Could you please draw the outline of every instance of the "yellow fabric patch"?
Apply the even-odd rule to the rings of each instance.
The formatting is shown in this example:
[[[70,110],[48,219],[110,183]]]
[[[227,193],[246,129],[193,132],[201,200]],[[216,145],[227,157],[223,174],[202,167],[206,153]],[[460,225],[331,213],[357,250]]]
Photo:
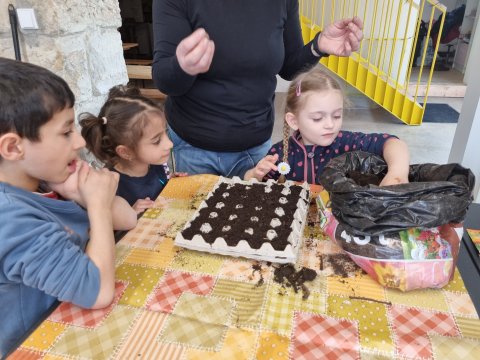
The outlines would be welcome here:
[[[189,200],[197,195],[200,190],[204,190],[206,192],[210,191],[214,184],[218,181],[218,177],[213,175],[193,175],[195,176],[181,177],[171,178],[169,181],[169,186],[165,187],[162,192],[162,197],[166,198],[185,199]]]
[[[178,252],[173,261],[170,265],[170,268],[188,272],[188,271],[205,273],[214,275],[217,274],[226,258],[219,255],[209,254],[209,253],[193,251],[193,250],[182,249]]]
[[[458,270],[459,269],[455,269],[454,277],[450,283],[446,285],[443,289],[448,291],[457,292],[462,292],[467,293],[467,291],[465,287],[462,279]]]
[[[134,264],[150,266],[156,268],[164,268],[169,265],[173,258],[176,253],[173,249],[173,243],[171,239],[165,238],[159,246],[155,250],[137,249],[132,250],[129,255],[125,258],[124,263],[130,264]]]
[[[477,339],[480,339],[480,323],[478,320],[474,319],[460,317],[456,317],[456,322],[460,330],[461,334],[465,337]]]
[[[355,300],[344,297],[336,296],[328,296],[327,301],[327,314],[332,317],[350,320],[357,320],[359,324],[358,326],[360,338],[360,342],[363,347],[375,349],[382,351],[388,352],[393,354],[394,350],[394,344],[393,339],[390,333],[387,315],[387,310],[384,304],[376,302]]]
[[[260,360],[268,360],[272,359],[281,360],[287,360],[289,357],[289,353],[288,349],[290,342],[288,337],[282,336],[272,332],[264,332],[260,334],[259,344],[256,355],[255,359]]]
[[[53,322],[46,320],[34,331],[22,345],[23,346],[31,349],[44,350],[48,349],[55,341],[58,336],[64,331],[67,326],[62,324]]]
[[[446,300],[441,291],[431,289],[415,290],[405,292],[395,289],[386,289],[387,299],[393,303],[397,305],[404,305],[410,307],[414,307],[440,311],[444,312],[448,312],[448,306]]]
[[[163,275],[164,271],[162,270],[130,265],[128,264],[124,264],[116,269],[116,278],[119,280],[123,280],[129,282],[123,295],[120,299],[119,304],[135,306],[136,307],[141,307],[144,305],[147,298],[153,290],[155,286]]]
[[[268,290],[267,301],[262,322],[262,326],[267,329],[276,330],[279,334],[287,335],[291,332],[294,310],[301,310],[307,312],[320,314],[325,313],[325,295],[317,292],[311,292],[307,300],[302,299],[303,294],[301,290],[296,294],[292,288],[286,288],[276,284],[271,284]]]
[[[255,346],[255,333],[249,330],[230,328],[227,332],[225,340],[222,349],[217,352],[205,351],[194,349],[189,349],[186,355],[186,359],[191,360],[206,360],[204,359],[213,360],[238,359],[247,359],[251,358],[251,354]]]
[[[430,338],[432,345],[432,349],[435,359],[447,359],[452,360],[456,359],[460,360],[467,359],[478,359],[480,352],[480,341],[473,340],[461,338],[451,337],[446,337],[435,335],[431,335]]]
[[[349,297],[359,297],[377,300],[385,300],[385,289],[370,277],[370,276],[363,274],[365,275],[360,275],[354,278],[342,278],[337,276],[327,277],[327,285],[329,294],[334,294]]]
[[[144,218],[153,219],[157,219],[160,215],[163,210],[164,209],[154,207],[154,208],[147,209],[142,216]]]

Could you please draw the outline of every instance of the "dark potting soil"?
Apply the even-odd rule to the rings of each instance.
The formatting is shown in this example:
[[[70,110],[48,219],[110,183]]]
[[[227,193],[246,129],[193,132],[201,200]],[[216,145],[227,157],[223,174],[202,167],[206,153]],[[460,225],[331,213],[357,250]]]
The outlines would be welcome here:
[[[196,234],[201,235],[206,242],[212,244],[218,238],[223,238],[229,246],[235,247],[240,240],[246,240],[252,249],[258,249],[266,242],[270,242],[274,249],[282,252],[289,243],[288,238],[291,232],[291,227],[302,187],[290,185],[290,194],[282,195],[285,185],[271,184],[271,192],[265,193],[265,185],[259,184],[246,185],[240,184],[231,185],[222,182],[210,198],[206,199],[207,207],[201,209],[198,217],[191,222],[191,226],[182,232],[184,239],[191,240]],[[273,229],[277,235],[272,240],[268,240],[267,233]],[[208,232],[201,231],[201,226],[208,223],[211,228]],[[280,224],[273,228],[271,224],[272,219],[278,219]],[[276,212],[279,208],[283,209],[284,214],[280,216]],[[279,201],[288,200],[284,204]]]
[[[317,275],[315,271],[311,269],[304,267],[297,272],[295,268],[292,264],[285,264],[275,268],[274,273],[274,281],[285,286],[292,287],[296,293],[300,288],[303,293],[303,299],[307,299],[310,293],[309,289],[303,284],[307,281],[313,281]]]

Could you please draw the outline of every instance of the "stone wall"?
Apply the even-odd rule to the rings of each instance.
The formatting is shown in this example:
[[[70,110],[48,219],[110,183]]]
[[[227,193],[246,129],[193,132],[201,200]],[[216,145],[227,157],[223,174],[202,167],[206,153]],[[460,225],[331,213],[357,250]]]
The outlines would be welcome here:
[[[76,0],[0,0],[0,57],[15,58],[11,31],[8,13],[8,5],[12,4],[17,8],[34,8],[40,30],[19,30],[19,38],[22,61],[33,63],[47,68],[65,79],[72,89],[77,99],[75,109],[77,114],[87,111],[97,113],[104,101],[109,88],[116,84],[127,83],[128,79],[123,56],[122,43],[118,29],[121,25],[121,20],[118,0],[84,0],[80,2]]]

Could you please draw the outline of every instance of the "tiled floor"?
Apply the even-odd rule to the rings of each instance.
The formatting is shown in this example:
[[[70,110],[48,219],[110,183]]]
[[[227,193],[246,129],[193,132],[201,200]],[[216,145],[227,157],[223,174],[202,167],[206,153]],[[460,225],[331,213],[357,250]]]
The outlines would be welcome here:
[[[368,132],[385,132],[396,135],[407,143],[410,149],[411,163],[432,163],[443,164],[448,162],[449,155],[456,127],[456,124],[435,123],[424,123],[419,126],[411,126],[405,125],[387,111],[375,105],[368,100],[365,100],[369,106],[361,106],[361,108],[351,109],[347,110],[343,125],[344,130]],[[272,137],[273,143],[282,139],[283,113],[285,93],[277,93],[276,98],[276,120]],[[463,98],[434,97],[430,96],[427,101],[429,103],[447,103],[460,113],[463,100]],[[440,79],[438,86],[445,86],[444,81],[446,74],[441,74],[436,78]],[[454,74],[455,79],[460,77]]]

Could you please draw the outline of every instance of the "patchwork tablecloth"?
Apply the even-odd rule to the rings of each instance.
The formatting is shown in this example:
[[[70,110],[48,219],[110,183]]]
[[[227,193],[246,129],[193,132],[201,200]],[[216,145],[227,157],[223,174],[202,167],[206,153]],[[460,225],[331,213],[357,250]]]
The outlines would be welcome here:
[[[294,291],[273,281],[274,265],[260,262],[186,250],[173,245],[173,239],[217,181],[215,176],[203,175],[171,180],[156,202],[156,207],[146,212],[135,229],[131,231],[117,244],[116,297],[112,306],[101,310],[83,310],[63,302],[11,356],[11,359],[278,359],[464,359],[478,358],[480,351],[480,322],[458,271],[453,281],[443,289],[403,292],[383,288],[366,275],[319,230],[317,213],[313,201],[304,234],[304,243],[297,266],[315,269],[318,276],[314,281],[306,284],[310,291],[308,298],[302,299],[303,293]]]

